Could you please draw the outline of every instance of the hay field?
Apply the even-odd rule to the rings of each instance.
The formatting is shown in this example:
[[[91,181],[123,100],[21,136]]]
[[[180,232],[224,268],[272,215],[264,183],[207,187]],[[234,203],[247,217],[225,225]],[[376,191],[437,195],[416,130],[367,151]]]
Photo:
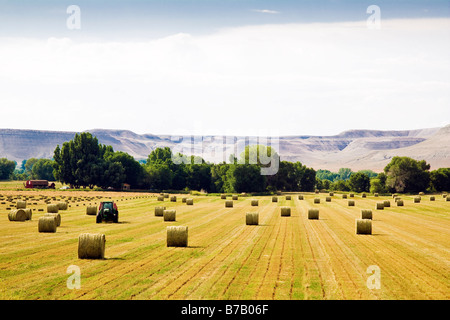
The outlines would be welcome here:
[[[21,222],[8,221],[10,201],[0,205],[0,299],[252,299],[450,299],[450,204],[438,194],[432,203],[423,195],[421,203],[413,203],[414,196],[402,196],[404,207],[397,207],[392,197],[354,196],[355,206],[348,206],[348,200],[335,193],[330,202],[325,201],[326,194],[304,194],[304,200],[299,200],[295,193],[289,201],[283,196],[278,196],[278,202],[272,202],[272,197],[241,197],[233,202],[233,208],[225,208],[225,201],[218,196],[188,196],[195,200],[192,206],[182,202],[183,195],[177,195],[177,202],[157,201],[157,194],[51,191],[2,191],[0,199],[8,196],[35,197],[27,201],[27,208],[34,208],[32,220]],[[72,198],[67,211],[61,211],[61,224],[55,233],[38,233],[38,220],[46,211],[46,204],[41,198],[44,194],[54,203],[71,197],[78,197],[76,203]],[[78,236],[83,233],[102,233],[106,235],[105,260],[77,259]],[[86,215],[86,206],[110,197],[117,202],[119,209],[119,223],[95,223],[95,216]],[[188,247],[166,247],[166,230],[166,226],[189,226]],[[360,218],[362,209],[372,209],[372,235],[356,235],[355,220]],[[66,282],[72,274],[67,272],[68,266],[78,266],[81,273],[81,288],[69,289]],[[367,282],[369,277],[368,268],[374,265],[380,268],[380,289],[368,289]],[[154,215],[156,205],[176,210],[176,221],[166,221]],[[259,225],[246,225],[246,212],[259,212]],[[320,208],[319,220],[309,220],[307,216],[309,208]],[[391,207],[375,211],[376,203],[383,200],[391,200]],[[291,216],[281,216],[281,209],[284,205],[291,208]],[[259,206],[251,206],[251,199],[259,199]],[[313,204],[316,197],[321,198],[320,204]]]

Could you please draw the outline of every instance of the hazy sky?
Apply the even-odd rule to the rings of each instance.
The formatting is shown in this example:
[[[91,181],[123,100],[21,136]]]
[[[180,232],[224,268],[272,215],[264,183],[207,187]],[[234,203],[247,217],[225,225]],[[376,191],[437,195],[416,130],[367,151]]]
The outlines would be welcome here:
[[[171,134],[288,135],[332,135],[348,129],[412,129],[450,125],[450,1],[258,1],[254,0],[66,1],[0,1],[0,128],[80,131],[97,128],[130,130],[138,133]],[[66,9],[72,4],[80,8],[79,19]],[[379,20],[374,11],[366,12],[369,5],[376,5],[380,10]],[[70,29],[66,23],[79,21],[80,29]],[[374,22],[380,22],[379,28],[374,28]]]

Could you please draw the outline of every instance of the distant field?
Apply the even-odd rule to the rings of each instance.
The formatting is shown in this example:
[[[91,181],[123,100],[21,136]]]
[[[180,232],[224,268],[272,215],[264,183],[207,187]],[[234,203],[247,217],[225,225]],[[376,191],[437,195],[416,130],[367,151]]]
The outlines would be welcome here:
[[[413,196],[402,196],[404,207],[397,207],[391,197],[355,196],[355,206],[350,208],[340,194],[335,194],[330,202],[325,202],[325,195],[304,194],[306,200],[299,200],[295,194],[288,201],[283,194],[275,204],[269,196],[257,197],[260,206],[251,207],[251,197],[242,197],[234,201],[234,208],[225,208],[224,201],[217,196],[194,196],[194,206],[187,206],[178,195],[177,202],[157,201],[156,194],[70,191],[22,191],[0,190],[3,200],[8,195],[35,196],[27,201],[28,208],[34,208],[32,221],[18,222],[9,221],[7,216],[11,203],[0,204],[0,299],[284,299],[450,299],[450,203],[437,194],[434,202],[429,202],[429,196],[422,196],[422,203],[413,203]],[[71,196],[112,198],[117,202],[120,211],[118,224],[109,223],[95,224],[95,216],[86,216],[86,205],[98,203],[100,199],[69,202],[71,206],[67,211],[60,211],[62,222],[56,233],[38,233],[37,221],[45,212],[46,204],[41,200],[35,201],[41,193],[54,198],[53,203]],[[78,235],[85,232],[106,234],[105,260],[82,260],[77,257]],[[166,247],[166,228],[170,225],[185,225],[189,227],[189,246],[185,248]],[[373,209],[373,235],[355,235],[355,219],[360,218],[360,209]],[[66,282],[70,275],[66,270],[72,264],[81,269],[81,289],[68,289]],[[162,217],[154,217],[154,208],[161,205],[176,209],[176,222],[164,222]],[[380,289],[369,289],[367,283],[369,266],[377,266],[380,271]],[[259,226],[248,226],[244,223],[246,212],[259,212]],[[307,208],[320,208],[319,220],[307,220]],[[380,211],[375,210],[375,203],[382,200],[391,200],[391,207]],[[280,206],[291,206],[291,217],[280,217]],[[318,196],[321,200],[321,204],[314,204],[313,199]]]

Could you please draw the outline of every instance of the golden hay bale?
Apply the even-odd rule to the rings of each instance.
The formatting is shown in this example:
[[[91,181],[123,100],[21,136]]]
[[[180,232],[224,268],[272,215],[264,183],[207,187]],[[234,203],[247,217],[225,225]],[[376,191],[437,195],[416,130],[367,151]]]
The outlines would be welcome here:
[[[250,213],[246,213],[246,225],[258,225],[259,221],[259,214],[256,212],[248,212]]]
[[[325,202],[331,202],[331,197],[329,196],[327,196],[325,200],[327,201]]]
[[[353,195],[355,194],[351,193],[348,195],[352,198],[355,196]]]
[[[226,199],[226,194],[221,194],[220,198],[222,199]]]
[[[182,203],[186,203],[187,198],[185,197],[182,198]]]
[[[105,245],[106,239],[104,234],[95,234],[85,233],[79,235],[78,240],[78,259],[104,259],[105,251]]]
[[[59,202],[58,204],[57,202],[58,209],[61,210],[67,210],[68,206],[67,202]]]
[[[376,210],[384,210],[384,203],[382,202],[377,202],[376,205]]]
[[[298,200],[304,200],[304,196],[302,195],[298,195]]]
[[[420,203],[421,199],[421,197],[415,197],[414,199],[414,203]]]
[[[356,234],[372,234],[372,220],[368,219],[357,219],[355,220],[356,230]]]
[[[403,200],[400,199],[396,201],[397,206],[404,206],[404,204]]]
[[[274,196],[272,198],[272,202],[278,202],[278,197]]]
[[[227,207],[232,208],[233,206],[233,201],[231,200],[226,200],[225,203],[225,207]]]
[[[353,200],[348,200],[348,206],[355,206],[355,201]]]
[[[44,214],[44,217],[54,217],[56,221],[56,226],[59,227],[61,223],[61,215],[58,213],[48,213]]]
[[[378,193],[374,193],[374,197],[378,197],[380,195]]]
[[[177,201],[177,197],[175,196],[171,196],[170,199],[171,202],[176,202]]]
[[[32,209],[30,208],[26,208],[28,209],[23,209],[26,213],[27,217],[26,220],[32,220]]]
[[[169,198],[169,194],[168,193],[164,193],[163,196],[165,198]]]
[[[281,210],[281,216],[290,216],[291,214],[291,208],[289,207],[284,206],[280,208]]]
[[[446,201],[450,201],[450,197],[448,195],[446,198]]]
[[[42,216],[44,217],[40,217],[38,223],[38,230],[40,233],[43,232],[48,232],[52,233],[56,232],[57,227],[57,223],[56,218],[55,216]]]
[[[367,197],[366,193],[362,193],[362,198],[366,198]]]
[[[97,215],[97,206],[87,206],[86,209],[86,214],[89,215]]]
[[[164,196],[158,196],[157,199],[159,201],[164,201]]]
[[[319,204],[320,202],[320,198],[315,198],[314,200],[314,204]]]
[[[17,209],[25,209],[26,207],[27,202],[25,201],[17,201],[16,206]]]
[[[423,192],[419,192],[420,197],[421,196],[425,195],[425,193]]]
[[[9,221],[23,221],[27,220],[27,214],[24,209],[14,209],[16,210],[12,210],[8,213],[8,217]]]
[[[342,199],[347,199],[347,194],[343,194],[342,197]]]
[[[251,202],[251,206],[258,206],[259,202],[258,199],[252,199]]]
[[[168,227],[167,228],[167,247],[187,247],[188,245],[188,227],[186,226],[170,226]]]
[[[163,216],[164,210],[167,208],[165,207],[155,207],[154,211],[154,215],[157,216]]]
[[[319,209],[309,209],[308,212],[308,219],[319,219]]]
[[[176,210],[164,210],[163,213],[163,220],[166,221],[176,221]]]
[[[232,200],[238,200],[238,195],[232,195]]]
[[[443,199],[444,198],[447,198],[447,194],[443,193],[445,194],[442,194]]]
[[[277,191],[276,193],[277,195],[281,195],[283,193],[281,191]]]
[[[334,192],[329,192],[329,196],[334,196]]]
[[[430,201],[435,201],[435,197],[434,196],[430,196]]]
[[[383,201],[383,205],[386,209],[386,207],[390,207],[390,201],[389,200],[385,200]]]
[[[362,209],[361,212],[361,219],[372,219],[372,210],[368,209]]]
[[[286,200],[291,200],[291,196],[290,195],[286,195]]]
[[[193,199],[192,198],[188,198],[187,200],[186,198],[186,205],[193,205]]]
[[[58,205],[56,204],[48,204],[47,207],[47,212],[50,213],[58,213],[59,209],[58,210]]]

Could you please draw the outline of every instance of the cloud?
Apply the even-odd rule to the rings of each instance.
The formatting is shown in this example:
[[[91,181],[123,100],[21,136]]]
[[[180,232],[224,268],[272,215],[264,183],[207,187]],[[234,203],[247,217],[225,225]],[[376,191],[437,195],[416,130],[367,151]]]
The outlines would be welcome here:
[[[251,11],[262,13],[271,14],[277,14],[281,13],[281,12],[273,10],[263,9],[255,9]]]
[[[151,41],[91,42],[65,38],[53,38],[43,41],[32,39],[0,39],[0,104],[4,116],[0,117],[0,126],[58,130],[83,130],[101,127],[133,130],[138,133],[170,134],[176,129],[207,134],[251,134],[260,130],[276,130],[282,135],[310,134],[327,135],[354,128],[381,129],[409,129],[438,126],[443,119],[450,120],[450,44],[447,40],[450,19],[413,20],[383,20],[382,30],[369,30],[364,22],[260,25],[224,29],[208,35],[196,35],[181,33]],[[9,121],[18,113],[22,116],[20,122]]]

